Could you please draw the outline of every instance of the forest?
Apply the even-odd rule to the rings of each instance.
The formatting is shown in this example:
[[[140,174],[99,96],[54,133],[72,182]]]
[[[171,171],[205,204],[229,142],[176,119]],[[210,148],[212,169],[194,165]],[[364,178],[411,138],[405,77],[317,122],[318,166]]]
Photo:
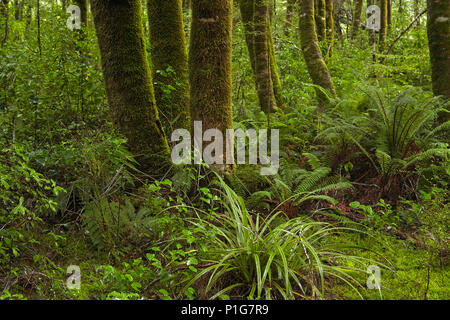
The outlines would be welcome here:
[[[450,0],[0,0],[0,300],[450,300],[450,197]]]

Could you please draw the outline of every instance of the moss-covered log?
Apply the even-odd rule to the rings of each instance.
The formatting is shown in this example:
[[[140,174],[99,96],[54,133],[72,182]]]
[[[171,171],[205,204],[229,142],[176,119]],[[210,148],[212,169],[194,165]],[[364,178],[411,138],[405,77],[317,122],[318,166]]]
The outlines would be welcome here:
[[[150,70],[145,49],[142,19],[142,6],[140,0],[119,0],[113,1],[91,0],[91,6],[100,50],[104,80],[113,122],[119,130],[128,140],[128,145],[138,161],[142,170],[151,173],[158,172],[164,163],[169,161],[169,148],[159,119],[154,96]]]
[[[352,37],[353,39],[358,35],[360,31],[361,21],[361,17],[363,5],[363,0],[356,0],[355,3],[355,5],[353,13],[352,32]]]
[[[151,50],[151,57],[153,74],[155,95],[160,117],[166,133],[170,134],[174,129],[183,128],[189,129],[190,124],[189,119],[189,92],[188,69],[188,60],[183,22],[182,8],[182,4],[181,0],[148,0],[148,10]]]
[[[380,0],[380,21],[379,42],[379,51],[382,52],[384,51],[386,46],[387,28],[387,0]]]
[[[232,90],[231,71],[232,1],[228,0],[191,0],[192,20],[190,41],[189,60],[191,104],[191,124],[195,121],[202,121],[204,131],[211,128],[216,128],[222,131],[225,138],[225,130],[233,127],[231,97]],[[224,150],[224,159],[229,150]]]
[[[328,91],[331,96],[336,96],[335,91],[328,68],[327,67],[321,53],[315,28],[314,7],[314,0],[299,0],[300,21],[299,26],[302,50],[309,74],[314,84],[319,86]],[[326,105],[328,100],[326,96],[321,90],[316,89],[317,96],[320,104],[322,106]]]
[[[427,28],[432,76],[432,84],[434,95],[441,95],[450,100],[450,1],[446,0],[427,0]],[[449,118],[447,113],[446,118],[447,120]]]

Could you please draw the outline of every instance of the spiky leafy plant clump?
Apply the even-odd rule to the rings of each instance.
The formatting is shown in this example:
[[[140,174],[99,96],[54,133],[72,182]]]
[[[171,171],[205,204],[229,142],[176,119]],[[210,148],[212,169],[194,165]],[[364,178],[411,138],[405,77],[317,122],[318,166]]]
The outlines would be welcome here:
[[[197,234],[205,240],[207,267],[198,272],[185,286],[188,287],[201,279],[208,279],[203,292],[213,299],[227,294],[234,294],[252,299],[269,299],[278,298],[289,299],[313,297],[322,299],[327,291],[327,279],[333,277],[338,278],[358,292],[358,282],[354,276],[365,271],[362,267],[365,260],[344,253],[328,241],[330,237],[345,230],[332,225],[303,218],[283,220],[278,213],[267,217],[249,214],[242,198],[240,197],[218,177],[223,199],[223,213],[212,213],[209,219],[199,215],[190,221],[195,227]],[[344,263],[351,260],[350,264]]]

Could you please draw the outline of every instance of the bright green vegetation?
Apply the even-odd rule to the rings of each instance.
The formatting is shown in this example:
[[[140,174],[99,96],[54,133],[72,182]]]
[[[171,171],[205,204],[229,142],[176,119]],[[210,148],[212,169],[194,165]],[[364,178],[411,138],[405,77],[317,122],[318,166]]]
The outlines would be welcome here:
[[[85,36],[78,37],[66,27],[65,9],[41,0],[41,56],[38,49],[36,16],[28,16],[28,2],[17,19],[12,6],[0,11],[0,41],[7,11],[9,35],[0,50],[0,299],[450,299],[449,200],[449,122],[444,121],[449,102],[434,95],[425,16],[421,24],[410,29],[393,47],[388,56],[378,52],[374,63],[369,33],[359,26],[342,24],[335,24],[333,54],[323,58],[317,36],[313,0],[289,1],[291,22],[285,23],[287,1],[277,1],[276,14],[269,15],[273,49],[264,61],[276,60],[284,108],[263,113],[248,48],[248,38],[238,5],[231,7],[227,1],[191,0],[193,17],[183,8],[186,42],[190,55],[190,98],[192,119],[208,121],[209,127],[280,129],[280,169],[275,176],[261,176],[259,165],[238,165],[227,174],[204,165],[172,167],[157,160],[148,163],[163,171],[164,176],[140,173],[140,152],[148,156],[160,151],[165,159],[169,151],[152,86],[182,103],[173,82],[164,82],[178,69],[174,66],[151,70],[152,46],[147,14],[138,1],[92,1]],[[410,24],[415,8],[405,0],[400,14],[397,1],[392,3],[392,24],[385,38],[387,46]],[[78,265],[81,270],[81,290],[67,289],[67,266]],[[376,265],[381,269],[381,290],[367,288],[367,267]],[[335,1],[335,12],[355,10],[348,2]],[[326,68],[328,75],[323,84],[316,73]],[[111,27],[112,21],[122,21],[126,28]],[[111,8],[122,12],[116,16],[107,14]],[[136,127],[131,120],[142,119],[148,119]],[[152,79],[152,74],[160,74],[162,81]],[[298,21],[300,11],[309,18]],[[134,36],[121,38],[120,31]],[[355,9],[365,13],[365,4]],[[305,39],[314,41],[309,48]],[[418,1],[423,10],[426,1]]]

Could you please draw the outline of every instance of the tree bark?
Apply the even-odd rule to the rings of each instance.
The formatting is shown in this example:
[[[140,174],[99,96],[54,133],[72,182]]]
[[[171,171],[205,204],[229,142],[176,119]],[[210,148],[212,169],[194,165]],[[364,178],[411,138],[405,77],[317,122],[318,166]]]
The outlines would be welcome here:
[[[273,92],[273,85],[270,67],[269,36],[268,38],[269,12],[268,3],[264,0],[255,0],[254,18],[255,34],[254,39],[255,61],[255,73],[257,90],[260,104],[262,110],[267,113],[272,112],[275,104],[275,100]]]
[[[156,173],[162,170],[161,166],[169,161],[169,150],[158,114],[155,101],[150,70],[145,49],[142,19],[142,9],[141,0],[118,0],[114,1],[96,0],[91,0],[91,6],[100,50],[103,72],[108,100],[114,124],[127,139],[129,148],[136,158],[140,165],[140,169],[148,173]]]
[[[284,32],[286,36],[289,36],[290,32],[289,31],[293,26],[294,13],[295,9],[296,1],[298,0],[287,0],[286,13],[286,17],[285,28]]]
[[[1,46],[3,47],[6,42],[7,42],[9,30],[9,15],[8,4],[8,0],[2,0],[4,1],[0,3],[0,10],[2,22],[4,25],[2,29],[3,29],[3,37],[1,41]]]
[[[435,95],[442,95],[446,99],[450,98],[450,2],[447,0],[427,0],[427,28],[430,56],[433,91]],[[448,118],[448,113],[446,117]]]
[[[334,0],[326,0],[326,34],[328,46],[328,55],[331,56],[333,52],[334,40],[335,35],[334,24]]]
[[[318,86],[319,86],[328,91],[331,96],[335,97],[336,95],[329,71],[325,63],[321,53],[315,28],[314,13],[314,4],[313,0],[299,0],[300,17],[299,30],[300,28],[301,47],[308,71],[313,83]],[[327,104],[328,100],[325,94],[320,90],[316,88],[316,92],[320,106],[324,106]]]
[[[379,41],[379,51],[382,52],[385,50],[387,33],[387,0],[380,0],[380,10],[381,8],[380,15],[380,22]]]
[[[317,4],[317,12],[315,13],[316,25],[316,31],[319,42],[325,40],[326,36],[326,0],[316,0]]]
[[[88,0],[74,0],[74,2],[80,9],[81,19],[81,23],[83,27],[87,27],[88,25]]]
[[[151,50],[151,59],[153,67],[153,72],[155,95],[156,101],[161,119],[165,130],[168,134],[177,129],[182,128],[189,129],[190,125],[189,118],[189,93],[188,68],[188,59],[183,21],[182,6],[181,0],[148,0],[148,10]],[[172,71],[167,72],[169,66]]]
[[[355,2],[355,6],[353,15],[352,32],[352,39],[353,39],[358,35],[360,31],[361,21],[361,17],[363,5],[363,0],[356,0]]]
[[[233,128],[231,99],[232,89],[231,70],[232,0],[191,0],[192,19],[189,58],[191,105],[191,125],[195,121],[202,121],[203,131],[212,128],[220,130],[225,138],[226,130]],[[223,156],[225,161],[228,150],[224,150]]]

